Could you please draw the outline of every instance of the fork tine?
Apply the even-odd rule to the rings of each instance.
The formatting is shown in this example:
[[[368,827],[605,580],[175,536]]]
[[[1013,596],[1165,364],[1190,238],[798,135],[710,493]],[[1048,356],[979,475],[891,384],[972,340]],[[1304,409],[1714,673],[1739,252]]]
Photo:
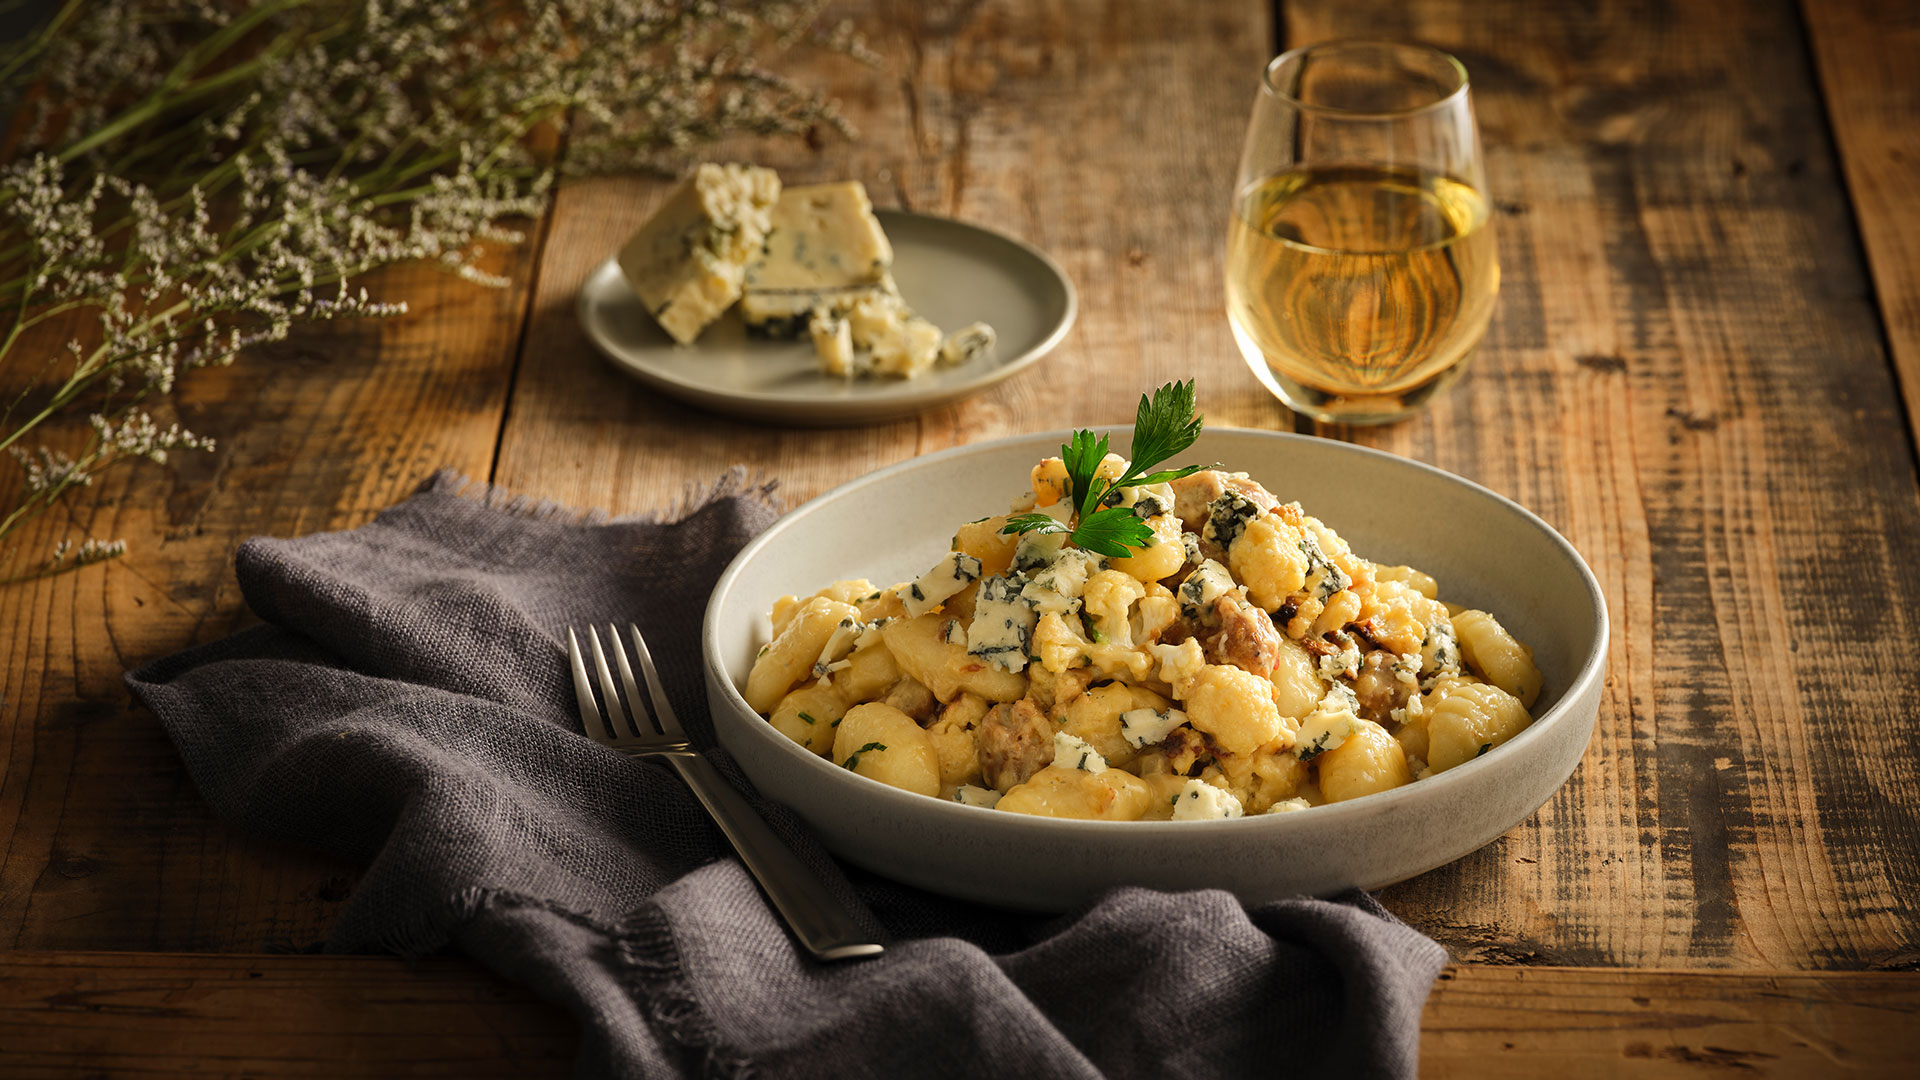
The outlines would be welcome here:
[[[636,624],[630,623],[630,632],[654,708],[656,722],[664,734],[684,737],[685,732],[671,708],[649,651]]]
[[[636,731],[641,728],[643,719],[654,726],[643,734],[650,734],[659,727],[649,718],[637,685],[633,671],[627,656],[627,649],[621,644],[615,625],[609,623],[609,634],[612,650],[626,694],[626,700],[630,704],[632,717]]]
[[[604,704],[610,726],[616,740],[639,734],[621,702],[618,690],[611,673],[596,629],[589,625],[589,640],[599,685],[604,693]],[[614,644],[617,651],[619,647],[617,639]]]
[[[576,692],[576,699],[585,733],[597,742],[605,743],[609,741],[608,733],[595,701],[595,695],[585,667],[583,657],[574,630],[568,627],[568,654]]]

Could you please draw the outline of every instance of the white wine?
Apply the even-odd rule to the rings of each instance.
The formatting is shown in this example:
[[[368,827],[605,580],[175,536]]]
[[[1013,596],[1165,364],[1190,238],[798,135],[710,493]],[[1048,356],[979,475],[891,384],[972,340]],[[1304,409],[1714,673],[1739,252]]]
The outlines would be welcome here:
[[[1413,409],[1446,382],[1486,331],[1498,288],[1498,265],[1486,200],[1473,187],[1432,172],[1366,166],[1303,168],[1268,176],[1248,186],[1237,200],[1226,264],[1230,320],[1248,360],[1264,378],[1276,377],[1292,398],[1304,397],[1326,413],[1360,422],[1392,418]]]

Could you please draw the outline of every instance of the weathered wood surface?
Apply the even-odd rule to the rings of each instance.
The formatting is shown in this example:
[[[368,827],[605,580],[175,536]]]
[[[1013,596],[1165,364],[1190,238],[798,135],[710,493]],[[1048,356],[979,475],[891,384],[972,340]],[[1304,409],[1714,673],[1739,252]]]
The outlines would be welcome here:
[[[1580,771],[1535,817],[1477,855],[1383,893],[1385,903],[1469,961],[1686,967],[1911,968],[1920,960],[1920,836],[1911,748],[1920,725],[1920,684],[1904,645],[1920,588],[1920,519],[1912,457],[1795,9],[1790,2],[1565,5],[1441,0],[1406,6],[1310,1],[1286,5],[1288,43],[1363,33],[1426,40],[1457,53],[1473,74],[1505,269],[1499,313],[1470,378],[1426,418],[1382,432],[1334,432],[1471,476],[1537,510],[1583,552],[1601,579],[1615,626],[1599,728]]]
[[[1832,138],[1838,149],[1858,231],[1873,273],[1881,315],[1909,417],[1920,416],[1920,146],[1915,142],[1916,118],[1920,118],[1920,78],[1915,71],[1915,58],[1920,56],[1920,8],[1907,0],[1801,0],[1809,46],[1818,66]]]
[[[1552,5],[1434,2],[1412,5],[1291,3],[1281,33],[1291,43],[1350,31],[1424,38],[1458,51],[1475,73],[1507,276],[1499,314],[1472,376],[1427,417],[1386,432],[1335,432],[1461,472],[1532,505],[1569,536],[1601,573],[1616,623],[1600,731],[1574,781],[1532,820],[1475,857],[1385,892],[1386,902],[1466,959],[1493,963],[1814,969],[1920,965],[1914,740],[1920,685],[1903,650],[1919,591],[1914,466],[1798,20],[1789,0],[1563,12]],[[385,282],[417,309],[409,321],[322,337],[189,383],[182,420],[223,440],[217,455],[119,472],[72,504],[76,527],[130,540],[128,559],[0,594],[0,947],[244,951],[311,948],[352,883],[352,868],[238,837],[211,819],[150,716],[127,706],[122,668],[226,632],[245,618],[230,575],[233,547],[253,533],[291,534],[360,523],[443,463],[563,502],[628,511],[660,506],[735,460],[781,480],[792,500],[921,451],[1016,432],[1127,420],[1140,388],[1191,374],[1213,423],[1292,428],[1240,364],[1226,327],[1219,274],[1228,188],[1256,72],[1275,34],[1260,5],[1023,6],[1002,0],[976,5],[882,4],[872,34],[886,65],[832,76],[864,139],[759,154],[797,179],[858,176],[885,202],[988,221],[1060,257],[1081,288],[1082,320],[1057,355],[985,396],[908,422],[840,431],[767,430],[687,410],[619,377],[596,358],[572,322],[572,290],[661,189],[632,179],[567,185],[550,217],[543,258],[530,245],[507,263],[517,288],[494,294],[418,270]],[[1878,257],[1881,297],[1914,292],[1897,259]]]
[[[575,1024],[559,1009],[469,963],[441,959],[408,964],[396,959],[365,957],[60,952],[0,954],[0,1073],[16,1080],[72,1077],[76,1061],[85,1063],[88,1076],[208,1076],[513,1078],[570,1075],[577,1037]]]
[[[486,475],[500,425],[534,254],[532,244],[502,257],[518,286],[502,291],[480,289],[430,268],[400,269],[368,280],[375,295],[406,298],[413,312],[402,320],[331,327],[221,369],[191,373],[178,397],[180,422],[219,441],[213,454],[175,453],[170,467],[142,463],[112,470],[37,525],[21,545],[37,559],[63,534],[126,539],[125,558],[0,591],[0,947],[248,950],[309,948],[323,938],[357,871],[309,852],[260,843],[220,825],[197,794],[151,712],[134,708],[120,678],[127,668],[232,631],[247,618],[232,570],[235,548],[250,535],[292,535],[356,525],[402,497],[440,464]],[[20,474],[0,469],[0,486],[10,491]],[[6,384],[32,373],[18,368],[0,374]]]
[[[429,960],[410,965],[388,958],[23,952],[0,955],[0,1072],[19,1079],[68,1076],[75,1059],[86,1060],[91,1075],[302,1076],[566,1076],[577,1036],[570,1017],[526,992],[462,961]],[[1920,977],[1867,973],[1711,973],[1604,969],[1453,967],[1433,987],[1422,1021],[1421,1072],[1429,1078],[1690,1077],[1718,1071],[1744,1075],[1906,1077],[1920,1048]]]

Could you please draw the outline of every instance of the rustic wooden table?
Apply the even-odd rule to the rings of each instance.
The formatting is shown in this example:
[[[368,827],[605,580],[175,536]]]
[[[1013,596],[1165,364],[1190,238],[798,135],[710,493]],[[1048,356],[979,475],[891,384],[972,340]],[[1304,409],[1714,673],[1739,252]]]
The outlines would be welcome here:
[[[443,464],[521,492],[618,512],[660,507],[731,460],[778,478],[792,501],[917,453],[1011,433],[1128,420],[1140,388],[1193,375],[1210,424],[1303,430],[1246,372],[1227,331],[1220,274],[1228,191],[1259,65],[1278,47],[1351,34],[1424,39],[1455,52],[1474,74],[1505,278],[1496,320],[1467,381],[1419,420],[1386,430],[1320,430],[1459,472],[1533,507],[1582,550],[1602,580],[1616,629],[1598,728],[1581,769],[1539,813],[1481,852],[1381,894],[1387,906],[1446,945],[1455,959],[1428,1004],[1422,1060],[1430,1076],[1690,1074],[1702,1068],[1900,1073],[1920,1051],[1920,675],[1911,651],[1920,596],[1920,503],[1912,426],[1920,401],[1920,13],[1903,0],[1705,0],[1565,6],[1513,0],[1293,0],[1275,14],[1259,3],[884,3],[860,17],[886,63],[828,76],[862,133],[859,142],[743,149],[796,179],[861,177],[881,202],[987,222],[1056,255],[1081,289],[1080,322],[1056,355],[987,395],[901,423],[824,432],[765,428],[696,413],[624,379],[594,355],[573,321],[575,288],[662,191],[643,179],[571,183],[502,268],[514,284],[495,292],[415,269],[371,283],[415,307],[405,321],[338,329],[193,378],[178,403],[188,426],[219,438],[219,453],[113,472],[27,547],[74,528],[130,541],[126,559],[0,592],[0,1072],[23,1076],[123,1070],[241,1074],[535,1075],[565,1072],[573,1038],[565,1017],[467,964],[310,955],[353,886],[356,868],[238,835],[211,817],[151,716],[130,706],[123,669],[245,624],[230,561],[242,538],[357,526]]]

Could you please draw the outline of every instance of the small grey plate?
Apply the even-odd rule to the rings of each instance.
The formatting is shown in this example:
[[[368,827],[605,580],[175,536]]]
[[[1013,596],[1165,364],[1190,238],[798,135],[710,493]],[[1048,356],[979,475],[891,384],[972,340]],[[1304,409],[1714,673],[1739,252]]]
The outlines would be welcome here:
[[[989,355],[963,365],[937,369],[914,379],[835,378],[820,373],[810,342],[776,342],[748,338],[737,311],[729,311],[690,346],[678,346],[656,324],[611,258],[591,273],[580,291],[577,312],[586,335],[616,367],[640,380],[705,409],[783,424],[821,426],[875,422],[908,416],[978,393],[1034,363],[1062,341],[1077,315],[1077,295],[1063,268],[1037,249],[993,231],[955,220],[908,212],[883,210],[876,212],[895,250],[894,276],[908,306],[949,333],[978,320],[995,327],[998,345]]]

